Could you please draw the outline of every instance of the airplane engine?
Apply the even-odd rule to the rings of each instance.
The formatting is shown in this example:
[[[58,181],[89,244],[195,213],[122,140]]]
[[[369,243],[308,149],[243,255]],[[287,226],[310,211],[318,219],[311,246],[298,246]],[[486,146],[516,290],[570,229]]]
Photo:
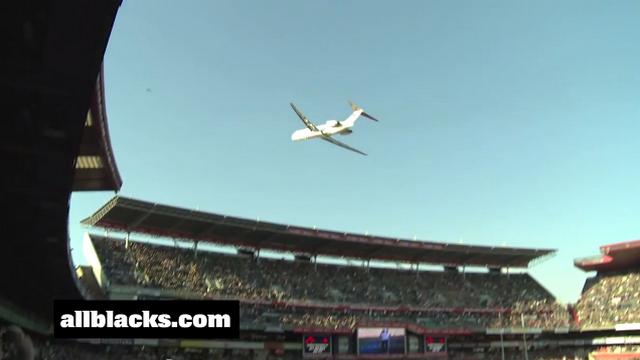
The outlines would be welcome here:
[[[353,131],[350,129],[345,129],[339,133],[341,134],[339,135],[350,135]]]
[[[336,120],[328,120],[326,123],[327,126],[334,127],[340,126],[340,122]]]

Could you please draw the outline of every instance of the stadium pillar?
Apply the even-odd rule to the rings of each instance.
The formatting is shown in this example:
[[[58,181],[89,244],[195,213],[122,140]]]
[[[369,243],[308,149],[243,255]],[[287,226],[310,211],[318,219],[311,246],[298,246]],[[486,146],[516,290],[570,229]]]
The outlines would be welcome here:
[[[526,337],[526,332],[524,331],[525,327],[524,318],[524,314],[521,313],[521,324],[523,331],[523,338],[524,350],[525,360],[528,360],[528,351]]]
[[[129,248],[129,244],[130,232],[127,232],[125,239],[125,249],[128,249]]]
[[[197,258],[198,248],[198,241],[194,241],[194,257]]]
[[[500,335],[501,353],[501,360],[505,360],[504,338],[504,329],[501,316],[503,314],[498,312],[499,316],[500,331]]]

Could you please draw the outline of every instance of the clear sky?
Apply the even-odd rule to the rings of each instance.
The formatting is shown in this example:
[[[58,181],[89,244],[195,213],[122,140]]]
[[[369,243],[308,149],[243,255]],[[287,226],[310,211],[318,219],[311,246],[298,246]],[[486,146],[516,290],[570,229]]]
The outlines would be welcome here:
[[[459,243],[556,248],[558,255],[532,268],[531,273],[562,301],[576,301],[586,275],[573,267],[573,258],[594,255],[603,244],[640,238],[640,1],[448,1],[258,1],[228,0],[209,1],[125,0],[118,14],[105,57],[106,102],[113,148],[124,183],[121,194],[146,200],[269,221],[347,231]],[[346,116],[351,112],[346,101],[350,98],[382,121],[359,120],[352,135],[338,139],[370,154],[367,158],[320,141],[291,143],[289,134],[303,125],[287,104],[293,101],[315,123]],[[77,224],[111,197],[111,193],[74,194],[70,217],[70,234],[76,256],[84,229]]]

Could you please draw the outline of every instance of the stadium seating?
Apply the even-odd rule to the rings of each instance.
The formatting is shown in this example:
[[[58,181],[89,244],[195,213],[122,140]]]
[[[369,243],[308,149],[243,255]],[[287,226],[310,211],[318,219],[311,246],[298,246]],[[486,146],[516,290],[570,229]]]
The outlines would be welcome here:
[[[581,298],[576,307],[578,318],[582,328],[611,328],[617,324],[628,323],[640,323],[640,272],[636,270],[622,271],[600,273],[587,281]]]
[[[243,319],[251,318],[258,320],[261,312],[274,312],[285,326],[316,326],[328,328],[354,327],[358,321],[401,321],[422,324],[432,327],[459,328],[477,328],[521,325],[521,314],[525,314],[526,327],[551,328],[570,325],[568,312],[541,286],[527,274],[466,273],[427,271],[415,271],[320,264],[301,261],[278,260],[200,251],[196,256],[194,250],[132,241],[126,249],[124,241],[93,237],[93,243],[106,275],[111,284],[132,285],[147,288],[180,291],[198,296],[220,298],[237,298],[245,301]],[[272,310],[264,301],[284,303],[303,302],[315,305],[303,309],[299,306],[282,306]],[[340,304],[358,304],[357,310],[340,311]],[[254,302],[262,305],[246,306]]]
[[[588,359],[589,350],[581,348],[578,349],[574,348],[565,348],[555,349],[549,348],[551,349],[530,349],[527,354],[527,358],[530,360],[569,360]],[[505,349],[505,360],[521,360],[524,358],[523,354],[524,350],[520,348],[516,349]],[[493,349],[495,350],[482,359],[501,359],[501,354],[499,349]],[[453,360],[459,359],[454,355],[449,358]],[[475,359],[479,359],[477,356]]]

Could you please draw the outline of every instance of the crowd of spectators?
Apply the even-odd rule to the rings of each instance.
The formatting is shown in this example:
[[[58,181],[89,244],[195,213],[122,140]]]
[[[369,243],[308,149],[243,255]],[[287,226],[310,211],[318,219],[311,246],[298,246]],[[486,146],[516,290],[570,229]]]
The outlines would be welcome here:
[[[93,243],[110,283],[151,288],[185,291],[207,297],[225,297],[251,301],[302,301],[326,304],[354,304],[393,307],[414,307],[411,313],[380,314],[380,312],[339,314],[324,311],[325,315],[311,315],[301,318],[292,313],[281,316],[284,324],[296,324],[308,321],[317,326],[341,327],[359,320],[374,318],[397,318],[415,322],[425,322],[445,327],[471,326],[478,327],[521,326],[523,313],[526,327],[549,328],[569,326],[570,318],[565,308],[556,302],[552,295],[527,274],[439,272],[435,271],[416,271],[356,266],[320,264],[307,261],[278,260],[260,257],[216,253],[131,241],[127,247],[124,241],[94,238]],[[414,309],[425,309],[424,313]],[[486,313],[489,308],[495,312]]]
[[[597,351],[599,353],[617,353],[615,354],[624,353],[631,353],[638,354],[638,355],[640,359],[640,345],[613,345],[611,346],[606,346],[598,348]]]
[[[617,324],[628,323],[640,323],[640,270],[634,270],[600,273],[587,281],[580,300],[576,306],[577,314],[580,324],[584,328],[611,328]]]
[[[217,351],[172,348],[143,346],[123,345],[100,345],[66,342],[68,343],[61,343],[47,342],[38,348],[35,360],[71,360],[84,359],[107,360],[152,360],[161,359],[184,360],[195,360],[216,359],[216,354],[223,351]],[[218,359],[224,359],[221,355]]]
[[[589,360],[590,349],[586,348],[565,347],[561,348],[540,348],[536,349],[532,348],[527,351],[527,358],[530,360]],[[502,359],[502,352],[500,348],[492,348],[490,352],[485,353],[475,354],[461,353],[459,354],[455,352],[449,354],[449,360],[497,360]],[[524,348],[504,348],[504,360],[521,360],[525,358],[524,352]]]
[[[34,360],[78,360],[82,359],[101,360],[164,360],[168,359],[175,360],[253,360],[257,359],[266,360],[285,360],[299,358],[299,352],[295,352],[296,358],[287,353],[275,354],[266,350],[238,349],[204,349],[144,346],[126,345],[100,345],[76,343],[66,343],[60,344],[49,342],[40,347]]]
[[[58,341],[46,336],[35,333],[30,333],[15,325],[0,323],[0,360],[142,360],[156,360],[160,359],[185,360],[286,360],[299,358],[299,350],[295,354],[282,352],[278,354],[272,350],[184,348],[172,346],[142,346],[115,342],[111,344],[96,344],[72,341]]]
[[[279,306],[275,308],[268,305],[258,304],[242,304],[241,309],[241,317],[244,321],[248,319],[257,326],[262,325],[266,322],[266,318],[271,319],[275,318],[279,319],[279,324],[293,328],[300,327],[313,327],[329,329],[352,329],[360,325],[373,322],[388,322],[414,324],[431,329],[465,330],[508,327],[521,327],[521,317],[507,312],[499,315],[494,313],[443,311],[414,311],[369,309],[348,309],[348,310],[293,306]],[[526,327],[538,321],[538,317],[533,318],[529,316],[525,321]],[[260,316],[267,313],[268,317]]]
[[[640,346],[636,345],[610,345],[612,346],[600,347],[589,346],[585,347],[573,347],[569,346],[563,347],[542,347],[540,348],[530,347],[527,352],[527,358],[530,360],[583,360],[598,359],[597,354],[637,354],[639,357],[631,357],[625,356],[624,359],[640,359]],[[495,347],[486,352],[480,353],[472,353],[454,350],[449,352],[449,360],[487,360],[502,359],[502,353],[501,349]],[[504,360],[520,360],[525,358],[524,347],[504,348]]]

